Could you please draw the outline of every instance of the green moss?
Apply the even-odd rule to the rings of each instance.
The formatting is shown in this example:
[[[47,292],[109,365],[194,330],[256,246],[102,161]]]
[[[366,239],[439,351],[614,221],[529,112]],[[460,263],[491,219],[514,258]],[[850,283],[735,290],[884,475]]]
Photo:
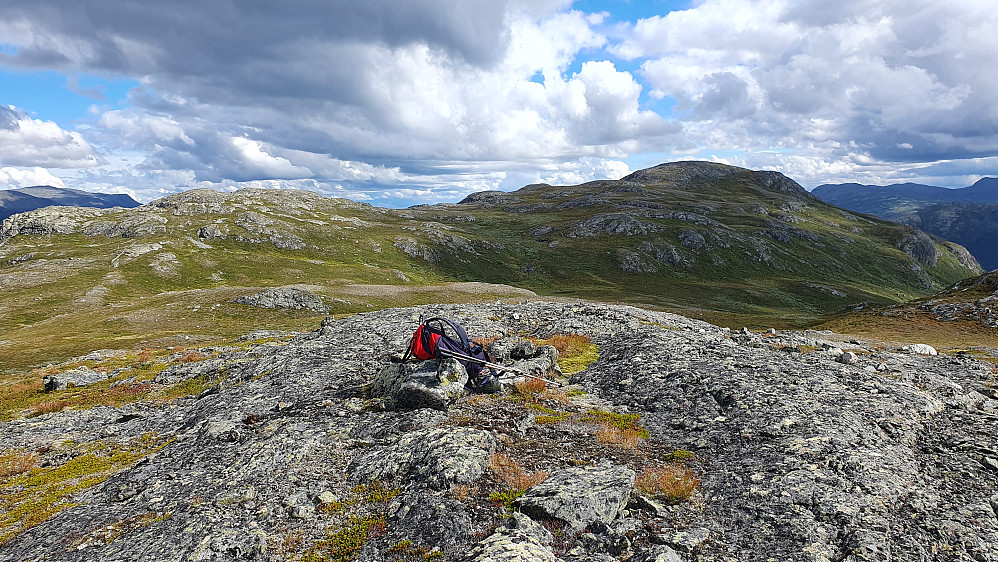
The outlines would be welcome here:
[[[374,503],[384,503],[389,501],[397,496],[402,492],[402,487],[390,488],[381,481],[375,481],[366,487],[364,496],[366,501]]]
[[[548,415],[556,415],[560,412],[551,408],[535,403],[530,403],[525,405],[525,408],[533,410]]]
[[[182,397],[199,395],[219,382],[222,377],[210,377],[207,375],[202,375],[180,382],[168,388],[161,393],[162,400],[167,401],[173,400]]]
[[[133,464],[150,453],[167,445],[171,441],[162,439],[154,434],[146,434],[132,442],[125,444],[99,442],[78,447],[77,455],[61,465],[50,467],[36,467],[24,473],[12,476],[0,481],[0,546],[18,534],[41,523],[56,513],[77,505],[72,499],[72,495],[102,482]]]
[[[599,359],[598,347],[595,344],[589,343],[579,349],[567,354],[563,356],[559,356],[558,364],[564,374],[569,375],[583,371]]]
[[[640,418],[640,414],[621,414],[599,410],[590,410],[581,416],[578,421],[584,423],[593,423],[603,425],[608,425],[624,431],[633,431],[639,437],[645,439],[649,438],[649,432],[644,428],[638,425]]]
[[[661,460],[666,463],[673,462],[684,462],[696,459],[695,454],[687,450],[677,450],[663,456]]]
[[[367,543],[372,535],[384,532],[385,515],[363,517],[351,516],[344,526],[335,528],[330,530],[326,539],[320,540],[309,549],[302,558],[302,562],[348,562],[354,559]]]
[[[488,497],[488,500],[497,506],[502,507],[508,511],[512,511],[514,502],[526,492],[523,490],[508,490],[492,492]]]

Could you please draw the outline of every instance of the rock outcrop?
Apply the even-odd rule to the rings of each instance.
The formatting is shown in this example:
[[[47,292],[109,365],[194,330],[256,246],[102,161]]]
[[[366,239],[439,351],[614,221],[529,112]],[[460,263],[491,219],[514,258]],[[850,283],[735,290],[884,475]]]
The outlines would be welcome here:
[[[236,298],[233,302],[264,308],[294,310],[308,310],[318,313],[327,313],[328,309],[320,297],[310,291],[294,287],[277,287],[266,289],[258,293]]]
[[[69,404],[59,412],[10,420],[0,425],[0,449],[37,454],[39,478],[61,466],[79,470],[78,488],[33,521],[13,508],[31,482],[3,476],[0,561],[265,560],[301,559],[410,560],[667,561],[998,560],[998,498],[996,494],[998,413],[992,364],[963,356],[929,356],[828,341],[822,333],[738,333],[671,314],[581,302],[494,303],[387,310],[325,321],[321,329],[281,342],[203,351],[205,360],[171,365],[161,383],[194,390],[171,400],[89,408]],[[446,408],[385,411],[365,396],[364,386],[402,350],[421,314],[456,318],[474,337],[588,335],[600,356],[560,391],[461,397]],[[665,502],[640,495],[649,471],[678,462],[700,480],[689,501]],[[87,479],[86,467],[121,461],[100,478]],[[857,356],[853,364],[837,363],[839,345]],[[527,355],[529,346],[511,347],[509,354]]]

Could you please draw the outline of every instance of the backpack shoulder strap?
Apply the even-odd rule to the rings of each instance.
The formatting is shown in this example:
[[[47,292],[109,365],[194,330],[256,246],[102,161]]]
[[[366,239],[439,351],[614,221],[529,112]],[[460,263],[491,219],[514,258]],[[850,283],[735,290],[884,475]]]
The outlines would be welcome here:
[[[445,318],[440,318],[445,322],[452,328],[459,338],[462,346],[465,352],[468,352],[470,349],[470,341],[464,329],[460,325],[455,322]]]
[[[426,320],[424,323],[431,330],[447,337],[446,330],[448,328],[457,336],[458,340],[466,352],[469,348],[471,343],[464,329],[457,323],[449,319],[441,317],[434,317]]]

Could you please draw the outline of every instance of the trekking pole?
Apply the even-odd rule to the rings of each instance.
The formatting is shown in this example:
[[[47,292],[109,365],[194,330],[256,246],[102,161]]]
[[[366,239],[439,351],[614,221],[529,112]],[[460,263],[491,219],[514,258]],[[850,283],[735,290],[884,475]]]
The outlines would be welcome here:
[[[461,353],[438,347],[438,352],[442,356],[475,363],[494,370],[502,372],[510,372],[522,376],[539,380],[560,387],[565,385],[559,382],[530,374],[518,369],[504,366],[480,359]]]

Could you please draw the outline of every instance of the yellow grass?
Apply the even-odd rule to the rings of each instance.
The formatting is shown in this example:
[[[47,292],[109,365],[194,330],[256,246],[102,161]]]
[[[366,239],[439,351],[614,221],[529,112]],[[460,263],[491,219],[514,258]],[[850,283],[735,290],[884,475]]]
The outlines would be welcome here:
[[[673,463],[663,467],[653,467],[644,469],[637,477],[635,481],[635,487],[640,491],[648,495],[659,498],[673,504],[689,500],[693,494],[700,482],[694,471],[689,467],[679,463]]]
[[[503,453],[495,453],[489,458],[488,468],[495,476],[496,480],[514,490],[525,490],[544,481],[548,475],[545,471],[530,472],[526,471],[517,461],[508,455]]]

